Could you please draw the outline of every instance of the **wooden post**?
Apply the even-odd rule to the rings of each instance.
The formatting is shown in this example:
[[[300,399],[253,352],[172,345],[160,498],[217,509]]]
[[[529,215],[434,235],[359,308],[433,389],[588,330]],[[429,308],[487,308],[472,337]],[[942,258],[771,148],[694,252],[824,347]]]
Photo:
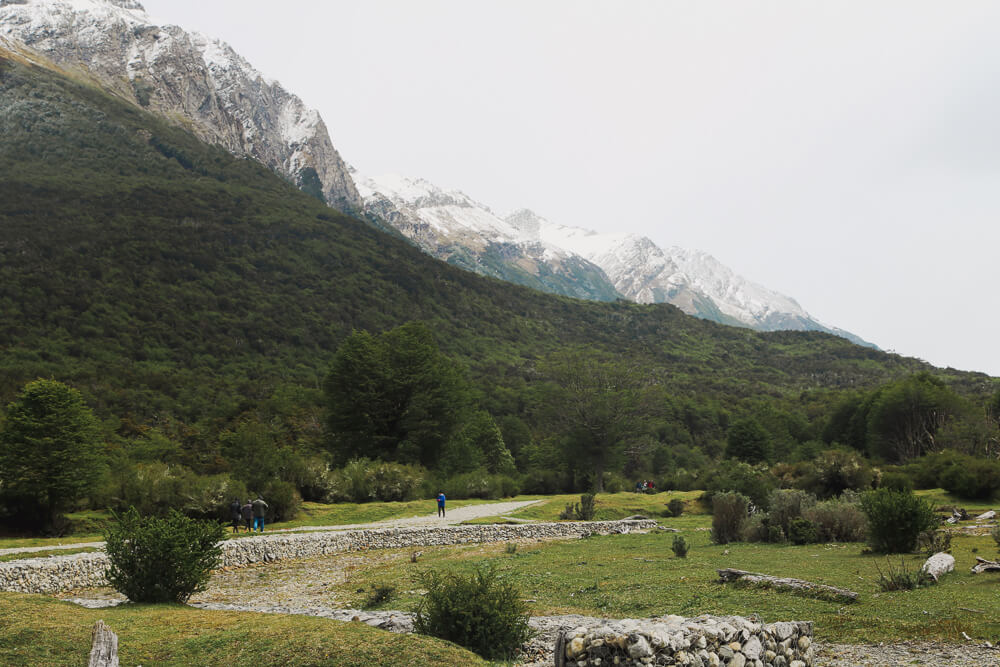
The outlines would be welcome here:
[[[118,636],[100,619],[95,625],[92,632],[92,647],[89,659],[88,667],[119,667],[118,652]]]

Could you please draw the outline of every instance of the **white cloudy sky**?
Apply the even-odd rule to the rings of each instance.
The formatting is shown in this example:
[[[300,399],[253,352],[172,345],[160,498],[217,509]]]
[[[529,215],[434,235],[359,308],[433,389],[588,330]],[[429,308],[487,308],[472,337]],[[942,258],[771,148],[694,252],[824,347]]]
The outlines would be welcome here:
[[[988,1],[772,1],[398,0],[311,1],[301,0],[142,0],[152,18],[225,39],[267,76],[278,80],[321,112],[342,155],[363,172],[418,176],[464,192],[500,211],[526,206],[556,222],[604,231],[630,230],[647,235],[659,244],[703,249],[753,281],[794,297],[815,317],[898,352],[941,365],[1000,374],[1000,299],[1000,223],[1000,2]]]

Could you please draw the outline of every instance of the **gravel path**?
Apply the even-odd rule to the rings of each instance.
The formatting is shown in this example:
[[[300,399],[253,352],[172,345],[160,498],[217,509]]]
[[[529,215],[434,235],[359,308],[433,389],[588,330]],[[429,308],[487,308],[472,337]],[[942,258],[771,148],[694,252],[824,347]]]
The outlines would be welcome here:
[[[511,513],[526,507],[544,501],[538,500],[530,501],[511,501],[475,504],[448,510],[445,518],[441,518],[434,514],[386,520],[368,523],[322,526],[308,526],[267,531],[271,533],[289,533],[346,530],[453,525],[466,521]],[[42,552],[86,548],[104,549],[104,541],[43,546],[27,547],[19,547],[0,549],[0,556],[11,554]],[[526,520],[510,519],[520,523]]]

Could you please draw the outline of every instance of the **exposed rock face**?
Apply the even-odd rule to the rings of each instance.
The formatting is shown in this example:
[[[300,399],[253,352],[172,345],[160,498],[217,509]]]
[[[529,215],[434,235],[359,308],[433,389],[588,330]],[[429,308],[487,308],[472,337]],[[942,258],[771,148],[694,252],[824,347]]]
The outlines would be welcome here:
[[[621,297],[602,270],[584,257],[554,246],[536,237],[527,237],[516,227],[498,216],[486,206],[458,191],[446,191],[422,179],[411,179],[389,174],[374,178],[354,175],[364,200],[366,213],[389,224],[429,254],[472,271],[548,292],[592,300],[611,301]]]
[[[0,36],[24,45],[58,65],[82,71],[121,96],[186,127],[203,139],[240,156],[252,157],[339,210],[360,211],[363,205],[347,168],[332,143],[321,117],[278,83],[266,79],[226,43],[175,27],[154,25],[138,1],[125,0],[0,0]]]
[[[938,581],[939,577],[954,570],[955,558],[949,554],[944,552],[940,552],[933,555],[927,559],[922,567],[922,571],[933,577],[934,581]]]

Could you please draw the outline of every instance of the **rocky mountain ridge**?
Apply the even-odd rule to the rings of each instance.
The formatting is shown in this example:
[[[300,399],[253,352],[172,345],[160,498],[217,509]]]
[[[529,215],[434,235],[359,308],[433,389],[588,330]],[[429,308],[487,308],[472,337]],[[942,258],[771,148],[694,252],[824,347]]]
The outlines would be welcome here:
[[[423,179],[412,179],[393,174],[375,177],[354,175],[367,212],[387,222],[430,254],[454,263],[456,255],[479,259],[465,268],[500,277],[494,266],[484,267],[490,250],[499,247],[508,249],[498,257],[501,261],[538,274],[547,263],[571,279],[573,274],[565,268],[575,259],[574,267],[587,266],[588,276],[601,275],[600,283],[595,279],[585,288],[558,292],[588,299],[593,284],[608,284],[604,291],[638,303],[669,303],[692,315],[725,324],[765,331],[786,330],[822,331],[843,337],[861,345],[872,345],[852,333],[818,322],[793,299],[745,279],[705,252],[675,247],[662,249],[647,237],[629,233],[607,234],[556,224],[524,208],[502,216],[460,191],[446,190]]]
[[[319,114],[275,81],[270,81],[222,41],[169,25],[156,25],[136,0],[1,0],[0,5],[0,36],[33,50],[59,66],[72,69],[93,78],[118,95],[185,126],[203,140],[223,147],[235,155],[254,158],[340,211],[360,211],[362,203],[347,168],[336,149]]]

